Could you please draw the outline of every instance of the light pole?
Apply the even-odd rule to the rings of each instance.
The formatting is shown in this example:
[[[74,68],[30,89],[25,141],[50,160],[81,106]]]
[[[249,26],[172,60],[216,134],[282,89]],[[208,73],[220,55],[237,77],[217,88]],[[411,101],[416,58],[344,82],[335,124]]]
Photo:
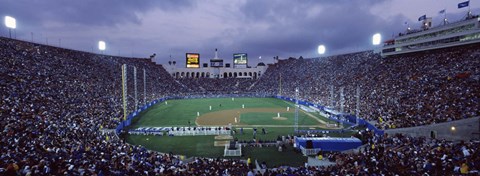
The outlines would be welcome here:
[[[9,34],[10,38],[12,38],[11,33],[11,29],[15,29],[16,27],[16,19],[12,17],[8,16],[5,16],[5,24],[8,29],[9,27]]]
[[[372,44],[375,45],[379,45],[381,42],[381,34],[377,33],[373,35],[372,38]]]
[[[325,54],[326,49],[324,45],[319,45],[317,49],[318,54],[321,55]]]
[[[106,48],[106,43],[103,41],[99,41],[98,43],[98,47],[102,54],[103,54],[103,53]]]
[[[377,53],[381,53],[381,46],[379,46],[381,43],[381,38],[382,38],[380,33],[377,33],[373,35],[372,38],[372,43],[374,46],[374,52]]]

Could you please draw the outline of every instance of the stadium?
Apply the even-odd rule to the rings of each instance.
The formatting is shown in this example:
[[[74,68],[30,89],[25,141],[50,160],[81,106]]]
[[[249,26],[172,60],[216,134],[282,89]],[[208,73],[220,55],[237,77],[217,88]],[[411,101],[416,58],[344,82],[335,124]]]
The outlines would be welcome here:
[[[98,42],[102,54],[35,42],[23,39],[10,35],[16,27],[13,17],[5,18],[6,26],[10,31],[9,35],[0,37],[1,80],[0,120],[0,175],[463,175],[479,175],[480,166],[480,17],[471,13],[469,8],[468,14],[458,22],[446,23],[441,26],[432,26],[432,18],[421,17],[422,29],[406,31],[384,41],[374,36],[374,43],[381,44],[372,49],[312,58],[274,57],[272,63],[259,62],[251,66],[249,53],[232,52],[231,63],[219,57],[217,48],[213,58],[201,59],[201,53],[186,51],[182,60],[159,64],[154,61],[156,53],[146,58],[119,56],[104,53],[105,41]],[[457,8],[467,7],[463,1]],[[318,54],[325,52],[323,44]],[[179,65],[184,61],[185,67]]]

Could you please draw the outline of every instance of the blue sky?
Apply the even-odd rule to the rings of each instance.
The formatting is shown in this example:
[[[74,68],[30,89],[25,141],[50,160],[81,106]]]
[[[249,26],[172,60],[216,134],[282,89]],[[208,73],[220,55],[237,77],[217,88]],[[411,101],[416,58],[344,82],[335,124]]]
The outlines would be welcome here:
[[[263,62],[270,62],[274,55],[281,58],[296,57],[318,57],[316,47],[323,43],[327,49],[326,56],[368,49],[372,49],[371,38],[374,33],[381,33],[384,40],[406,29],[405,21],[413,28],[417,28],[420,24],[417,20],[419,16],[426,15],[433,18],[434,25],[440,25],[443,15],[437,13],[444,8],[450,21],[460,20],[466,13],[469,8],[457,9],[457,4],[464,0],[308,0],[204,0],[200,1],[186,0],[141,1],[121,0],[83,0],[79,1],[57,0],[0,0],[0,16],[10,15],[17,19],[16,35],[18,39],[33,41],[39,43],[47,43],[51,45],[98,53],[97,41],[104,40],[107,44],[107,54],[124,56],[147,57],[153,53],[157,54],[156,63],[167,63],[171,55],[179,64],[184,65],[186,52],[196,52],[201,54],[201,63],[213,58],[215,48],[219,48],[219,56],[227,62],[231,62],[233,53],[248,53],[249,61],[256,62],[261,55]],[[480,2],[472,1],[470,5],[473,13],[478,15]],[[8,37],[8,29],[2,25],[0,35]]]

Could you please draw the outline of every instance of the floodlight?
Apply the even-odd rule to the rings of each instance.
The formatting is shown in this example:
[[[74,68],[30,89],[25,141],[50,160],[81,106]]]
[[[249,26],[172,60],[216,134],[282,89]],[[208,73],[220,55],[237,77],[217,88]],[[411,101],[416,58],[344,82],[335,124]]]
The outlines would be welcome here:
[[[326,49],[324,45],[319,45],[317,51],[318,51],[318,55],[319,53],[320,55],[325,53]]]
[[[12,17],[8,16],[5,16],[5,23],[6,27],[13,29],[17,28],[16,27],[16,19]]]
[[[375,45],[379,45],[381,42],[381,34],[377,33],[373,35],[372,40],[372,44]]]
[[[100,41],[99,40],[98,45],[99,50],[103,50],[102,51],[106,49],[106,43],[104,41]]]

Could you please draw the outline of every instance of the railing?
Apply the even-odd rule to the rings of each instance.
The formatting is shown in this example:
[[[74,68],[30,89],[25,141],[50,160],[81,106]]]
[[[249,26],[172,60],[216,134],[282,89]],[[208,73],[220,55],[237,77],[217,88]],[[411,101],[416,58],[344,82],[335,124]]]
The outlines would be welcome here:
[[[321,149],[319,148],[311,149],[307,149],[302,146],[300,146],[300,151],[301,149],[302,154],[306,156],[317,155],[317,153],[321,151]]]
[[[225,156],[241,156],[242,154],[241,144],[236,144],[235,147],[237,148],[233,149],[229,149],[230,145],[229,144],[225,144],[224,155]]]
[[[139,127],[141,128],[132,129],[128,131],[129,134],[138,135],[159,135],[180,136],[188,136],[209,135],[230,135],[231,131],[231,129],[227,127]]]

